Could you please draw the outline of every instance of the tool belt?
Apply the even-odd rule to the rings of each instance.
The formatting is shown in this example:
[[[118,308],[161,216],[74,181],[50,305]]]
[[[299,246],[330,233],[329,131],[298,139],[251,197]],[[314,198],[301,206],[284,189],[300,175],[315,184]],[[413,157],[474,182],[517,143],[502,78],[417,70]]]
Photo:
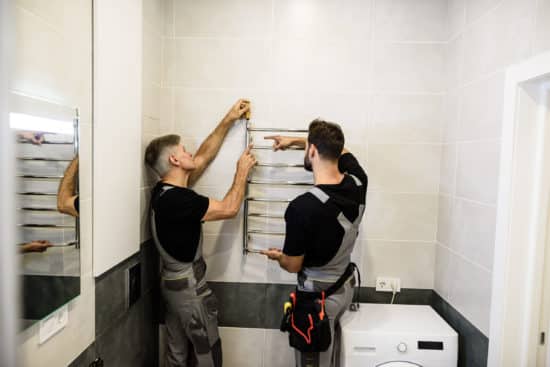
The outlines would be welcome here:
[[[328,349],[332,340],[329,318],[326,312],[325,306],[326,298],[337,292],[352,275],[357,270],[359,283],[360,285],[360,277],[358,268],[354,263],[350,263],[344,272],[337,281],[326,290],[319,292],[309,292],[296,290],[290,294],[289,302],[285,302],[283,319],[282,320],[280,330],[284,332],[289,331],[289,342],[290,346],[302,352],[322,352]]]

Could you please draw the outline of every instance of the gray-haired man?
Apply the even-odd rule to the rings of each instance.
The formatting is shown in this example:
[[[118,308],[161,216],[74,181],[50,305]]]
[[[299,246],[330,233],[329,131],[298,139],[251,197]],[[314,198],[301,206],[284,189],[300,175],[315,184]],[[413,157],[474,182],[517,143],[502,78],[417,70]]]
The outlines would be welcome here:
[[[217,154],[228,131],[235,121],[244,115],[250,108],[248,100],[239,100],[231,109],[200,147],[195,156],[186,151],[178,135],[168,135],[153,140],[146,149],[145,160],[150,167],[157,172],[161,179],[152,190],[151,205],[151,228],[153,237],[162,260],[162,278],[161,289],[166,308],[167,346],[166,367],[194,365],[205,367],[218,367],[222,365],[221,343],[217,327],[217,302],[205,280],[206,265],[202,257],[202,222],[232,218],[237,214],[245,193],[246,180],[249,172],[256,162],[248,147],[239,159],[233,184],[223,200],[219,201],[203,196],[188,188],[198,179]]]

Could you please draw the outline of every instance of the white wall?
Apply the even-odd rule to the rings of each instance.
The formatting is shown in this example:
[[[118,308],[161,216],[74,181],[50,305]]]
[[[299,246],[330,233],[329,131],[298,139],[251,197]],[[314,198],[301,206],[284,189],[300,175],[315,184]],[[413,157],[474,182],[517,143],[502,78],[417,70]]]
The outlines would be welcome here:
[[[497,189],[504,88],[505,67],[550,49],[550,2],[546,0],[530,0],[470,1],[450,0],[449,4],[446,91],[446,127],[442,152],[436,262],[435,290],[484,333],[488,336],[495,230]]]
[[[81,225],[81,295],[69,303],[69,325],[43,345],[38,345],[38,325],[33,326],[20,333],[18,342],[22,365],[27,366],[49,365],[54,366],[66,365],[79,355],[94,339],[95,334],[94,289],[94,281],[92,275],[92,243],[91,188],[92,180],[91,167],[92,121],[91,110],[92,56],[91,37],[92,5],[90,0],[59,0],[48,2],[28,0],[18,0],[15,4],[16,45],[13,76],[11,90],[52,101],[67,106],[74,106],[80,108],[81,120],[80,181]]]
[[[94,179],[94,239],[93,264],[94,276],[98,276],[130,256],[139,251],[140,237],[140,191],[141,162],[139,162],[142,118],[142,3],[130,0],[122,1],[95,0],[94,5],[94,147],[93,155]]]

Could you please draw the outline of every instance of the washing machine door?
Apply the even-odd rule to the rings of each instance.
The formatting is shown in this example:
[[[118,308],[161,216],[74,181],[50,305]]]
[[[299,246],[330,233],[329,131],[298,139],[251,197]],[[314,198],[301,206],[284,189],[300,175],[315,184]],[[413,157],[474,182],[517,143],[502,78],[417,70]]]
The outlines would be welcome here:
[[[375,367],[422,367],[421,365],[416,363],[404,361],[391,361],[389,362],[385,362],[381,364],[379,364]]]

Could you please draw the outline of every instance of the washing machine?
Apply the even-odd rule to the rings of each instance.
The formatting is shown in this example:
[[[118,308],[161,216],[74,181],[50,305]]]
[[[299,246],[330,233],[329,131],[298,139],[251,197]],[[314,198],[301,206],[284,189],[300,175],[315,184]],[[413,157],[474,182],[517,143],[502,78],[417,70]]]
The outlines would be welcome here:
[[[456,367],[458,355],[458,335],[430,306],[412,305],[370,304],[361,304],[357,312],[347,311],[340,320],[342,333],[340,360],[341,367]]]

